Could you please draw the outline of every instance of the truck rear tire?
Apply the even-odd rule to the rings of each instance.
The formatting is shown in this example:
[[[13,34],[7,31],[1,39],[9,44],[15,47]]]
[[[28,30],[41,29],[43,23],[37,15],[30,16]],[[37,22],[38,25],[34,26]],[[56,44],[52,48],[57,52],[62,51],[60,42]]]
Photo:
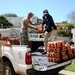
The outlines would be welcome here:
[[[16,74],[10,62],[8,61],[6,61],[5,64],[5,75],[19,75],[17,74]]]

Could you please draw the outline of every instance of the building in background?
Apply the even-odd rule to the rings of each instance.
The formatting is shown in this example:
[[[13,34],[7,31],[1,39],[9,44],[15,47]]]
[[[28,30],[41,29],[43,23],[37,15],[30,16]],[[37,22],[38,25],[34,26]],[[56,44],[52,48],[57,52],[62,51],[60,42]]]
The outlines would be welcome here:
[[[35,16],[34,16],[29,20],[31,20],[33,24],[37,24],[38,18]]]
[[[22,19],[25,17],[6,17],[6,18],[9,22],[13,24],[13,28],[20,28],[22,24]]]
[[[22,19],[25,17],[6,17],[6,18],[9,22],[13,24],[13,28],[20,28],[22,24]],[[33,24],[37,24],[37,17],[35,16],[34,15],[31,19],[31,20]]]

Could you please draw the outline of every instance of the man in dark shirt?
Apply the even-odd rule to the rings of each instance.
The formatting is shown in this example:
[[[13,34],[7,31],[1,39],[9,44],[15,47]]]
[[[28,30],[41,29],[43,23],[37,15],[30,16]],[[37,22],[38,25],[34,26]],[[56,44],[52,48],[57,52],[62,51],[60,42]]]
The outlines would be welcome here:
[[[45,52],[43,53],[46,53],[47,47],[47,43],[53,29],[57,30],[57,28],[54,23],[52,16],[49,14],[48,10],[44,10],[43,13],[43,23],[41,24],[46,25],[45,28],[44,32],[45,31],[44,44],[45,48]]]

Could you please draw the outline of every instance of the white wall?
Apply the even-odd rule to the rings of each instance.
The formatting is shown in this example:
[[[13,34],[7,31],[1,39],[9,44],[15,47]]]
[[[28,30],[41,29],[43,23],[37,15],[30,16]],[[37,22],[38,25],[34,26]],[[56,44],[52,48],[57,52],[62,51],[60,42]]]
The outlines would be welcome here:
[[[22,19],[25,17],[6,17],[7,20],[14,25],[14,29],[16,26],[16,28],[20,28],[22,24]]]
[[[15,37],[20,38],[20,28],[10,28],[6,29],[0,29],[1,36],[2,35],[11,37]]]
[[[34,16],[30,19],[34,25],[35,24],[37,23],[37,18],[38,17]]]

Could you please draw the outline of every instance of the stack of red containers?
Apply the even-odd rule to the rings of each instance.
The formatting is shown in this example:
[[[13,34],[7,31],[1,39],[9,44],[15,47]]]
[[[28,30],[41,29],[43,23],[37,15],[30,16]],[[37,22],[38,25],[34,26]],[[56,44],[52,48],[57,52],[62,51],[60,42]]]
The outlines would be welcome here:
[[[61,41],[61,46],[60,50],[61,48],[60,53],[61,57],[60,55],[61,58],[61,62],[62,61],[68,60],[67,49],[64,41]]]
[[[38,28],[37,33],[43,33],[43,26],[44,25],[40,24],[38,25],[37,26],[37,30]]]
[[[60,62],[61,61],[60,58],[60,48],[58,47],[57,49],[57,43],[55,42],[48,42],[47,49],[47,53],[48,61],[51,62],[49,61],[54,62]]]
[[[12,45],[19,45],[20,43],[19,39],[17,38],[12,38],[8,39],[8,36],[2,36],[1,35],[0,40],[6,42],[4,43],[8,43],[8,42]]]
[[[58,41],[48,42],[47,47],[47,57],[49,62],[60,62],[65,61],[69,59],[71,59],[75,57],[75,48],[71,48],[70,44],[64,44],[66,43],[62,40],[63,41]]]
[[[71,48],[70,44],[65,44],[66,48],[67,51],[66,51],[69,58],[70,59],[74,57],[73,54],[72,48]]]
[[[20,43],[18,38],[11,38],[10,40],[10,44],[13,45],[19,45]]]
[[[71,48],[73,53],[73,57],[75,58],[75,47],[73,47]]]
[[[8,36],[1,36],[0,39],[2,41],[6,41],[4,42],[8,41]]]

